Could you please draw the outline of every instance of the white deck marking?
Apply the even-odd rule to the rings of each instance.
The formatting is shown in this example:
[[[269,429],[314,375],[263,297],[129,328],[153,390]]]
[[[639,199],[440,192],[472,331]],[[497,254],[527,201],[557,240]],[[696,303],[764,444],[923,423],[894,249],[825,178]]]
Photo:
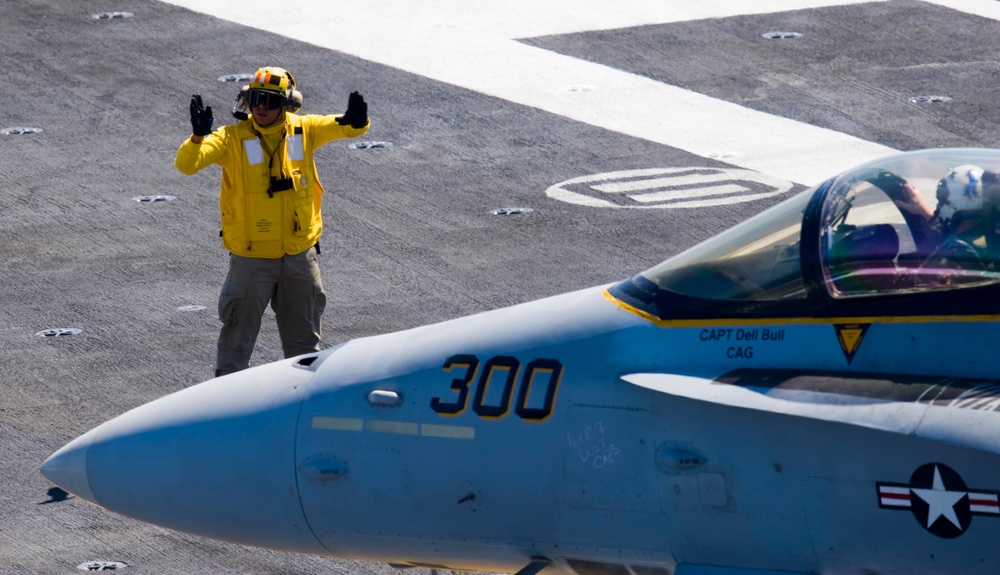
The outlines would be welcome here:
[[[279,11],[271,0],[165,0],[169,3],[334,50],[599,127],[670,146],[705,157],[719,157],[724,150],[727,163],[809,186],[855,165],[896,151],[890,148],[830,130],[767,114],[609,67],[525,45],[515,39],[535,36],[862,3],[858,0],[766,0],[747,2],[732,0],[702,0],[697,3],[653,2],[646,0],[563,0],[470,2],[466,0],[383,0],[368,3],[316,0],[302,0],[282,5]],[[346,79],[348,85],[365,93],[364,77]],[[377,107],[371,113],[377,124]]]
[[[962,12],[994,20],[1000,20],[1000,3],[995,0],[923,0],[924,2],[938,5]]]
[[[545,192],[549,197],[569,203],[604,208],[628,208],[661,209],[696,208],[744,202],[775,196],[788,192],[792,187],[791,182],[754,171],[734,168],[688,167],[630,170],[577,177],[549,187]],[[602,198],[603,194],[617,196],[625,193],[633,203]],[[683,190],[661,188],[675,188],[681,186],[688,188]],[[630,194],[639,191],[648,192],[643,194]],[[660,187],[660,192],[649,192]]]

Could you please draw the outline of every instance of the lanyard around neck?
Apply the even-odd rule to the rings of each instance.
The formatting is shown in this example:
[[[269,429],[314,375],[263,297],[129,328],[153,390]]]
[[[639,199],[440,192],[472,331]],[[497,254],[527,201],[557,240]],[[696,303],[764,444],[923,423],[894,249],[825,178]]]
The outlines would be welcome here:
[[[257,136],[262,149],[268,154],[268,168],[269,184],[267,192],[269,198],[273,198],[274,193],[286,190],[292,188],[291,181],[285,177],[283,166],[279,165],[280,178],[273,177],[273,163],[274,157],[278,154],[285,139],[288,130],[283,126],[281,132],[281,136],[274,149],[270,149],[263,135],[254,126],[254,131]]]

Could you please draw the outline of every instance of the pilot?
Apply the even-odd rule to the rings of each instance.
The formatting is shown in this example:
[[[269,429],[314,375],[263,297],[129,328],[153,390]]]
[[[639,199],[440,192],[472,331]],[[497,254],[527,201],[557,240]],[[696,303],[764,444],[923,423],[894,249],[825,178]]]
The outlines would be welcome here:
[[[223,246],[231,253],[229,270],[219,298],[219,315],[222,325],[217,345],[216,377],[247,368],[268,303],[274,311],[285,358],[320,350],[321,317],[326,304],[317,258],[322,225],[320,208],[323,190],[313,158],[314,151],[331,140],[361,136],[368,130],[367,104],[357,91],[350,94],[346,112],[341,115],[297,115],[303,101],[292,74],[283,68],[267,67],[259,69],[237,97],[232,111],[239,121],[212,131],[213,117],[211,107],[204,107],[200,95],[193,95],[190,106],[193,135],[179,147],[174,165],[188,176],[213,163],[222,167],[220,205]]]
[[[935,214],[941,221],[946,232],[957,237],[971,237],[977,232],[981,235],[985,216],[983,208],[984,177],[992,176],[995,180],[996,174],[986,174],[982,168],[974,165],[963,165],[951,169],[939,183],[936,191],[938,206]]]
[[[984,188],[997,182],[997,173],[984,171],[981,167],[969,164],[954,167],[939,181],[936,191],[937,207],[932,213],[922,198],[910,185],[906,185],[913,194],[907,202],[896,201],[897,205],[901,208],[924,217],[935,240],[935,247],[930,257],[950,262],[963,261],[979,264],[979,252],[986,249],[986,214],[984,208]]]

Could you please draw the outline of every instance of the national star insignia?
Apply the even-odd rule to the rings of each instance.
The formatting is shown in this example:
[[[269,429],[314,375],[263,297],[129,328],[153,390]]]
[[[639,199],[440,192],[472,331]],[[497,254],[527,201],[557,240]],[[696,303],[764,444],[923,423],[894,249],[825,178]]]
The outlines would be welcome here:
[[[1000,493],[968,489],[964,481],[956,471],[942,463],[929,463],[919,467],[912,475],[908,484],[876,482],[879,498],[879,507],[883,509],[910,510],[923,528],[935,535],[944,538],[954,538],[963,534],[970,526],[973,515],[1000,516]]]

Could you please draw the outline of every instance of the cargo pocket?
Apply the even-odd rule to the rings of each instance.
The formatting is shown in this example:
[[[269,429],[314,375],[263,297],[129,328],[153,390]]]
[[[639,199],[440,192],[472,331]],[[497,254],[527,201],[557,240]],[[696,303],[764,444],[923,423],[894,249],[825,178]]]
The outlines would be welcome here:
[[[293,233],[297,236],[308,236],[313,226],[314,220],[314,214],[313,207],[311,202],[307,202],[302,205],[294,205],[294,216]]]
[[[236,312],[239,302],[246,299],[248,292],[247,287],[227,279],[222,288],[218,305],[218,312],[220,321],[225,325],[237,325],[239,316]]]

